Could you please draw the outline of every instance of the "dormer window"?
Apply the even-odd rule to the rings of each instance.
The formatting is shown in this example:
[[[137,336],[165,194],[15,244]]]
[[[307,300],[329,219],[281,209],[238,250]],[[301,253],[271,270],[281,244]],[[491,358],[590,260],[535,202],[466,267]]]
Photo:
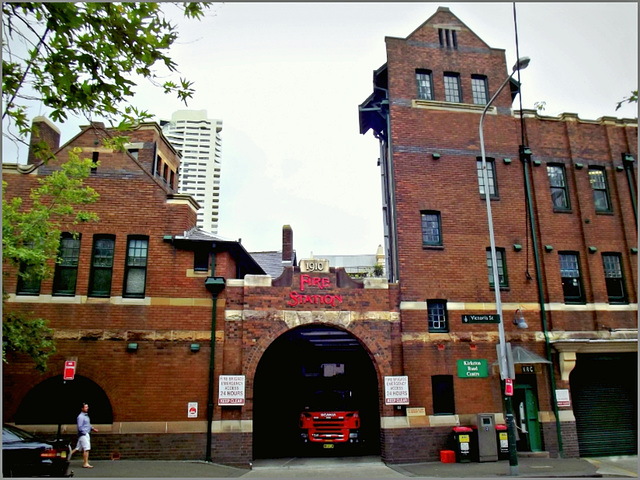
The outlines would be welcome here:
[[[456,49],[458,48],[456,31],[452,29],[438,28],[439,36],[439,41],[442,48]]]

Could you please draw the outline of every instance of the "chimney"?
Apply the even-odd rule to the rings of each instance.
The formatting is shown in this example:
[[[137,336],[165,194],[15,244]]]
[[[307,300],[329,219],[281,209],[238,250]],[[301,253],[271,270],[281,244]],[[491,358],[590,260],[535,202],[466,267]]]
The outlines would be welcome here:
[[[42,141],[46,142],[53,153],[59,148],[61,134],[59,129],[49,120],[46,117],[38,116],[33,119],[32,127],[34,127],[31,134],[30,145],[27,162],[29,164],[34,164],[38,163],[43,159],[36,159],[32,146]]]
[[[284,225],[282,232],[282,259],[283,265],[287,266],[292,265],[293,257],[293,233],[292,229],[290,225]]]

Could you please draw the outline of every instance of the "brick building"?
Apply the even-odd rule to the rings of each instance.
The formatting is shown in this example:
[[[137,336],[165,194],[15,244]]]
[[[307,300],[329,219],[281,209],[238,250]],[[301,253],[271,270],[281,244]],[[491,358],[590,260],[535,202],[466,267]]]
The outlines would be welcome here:
[[[101,162],[88,181],[102,196],[94,208],[101,222],[79,227],[80,241],[63,241],[64,253],[76,260],[56,267],[76,270],[27,289],[13,278],[5,283],[9,307],[50,318],[58,348],[47,373],[37,374],[27,359],[11,354],[3,372],[4,420],[36,431],[54,432],[60,422],[65,435],[72,437],[79,402],[88,401],[100,433],[93,436],[94,457],[202,459],[246,467],[255,458],[299,455],[299,416],[326,365],[339,365],[341,378],[356,399],[362,420],[363,453],[378,454],[389,463],[437,460],[455,425],[476,425],[478,412],[493,414],[497,423],[504,422],[502,389],[496,361],[497,324],[486,322],[497,309],[488,268],[489,233],[478,169],[480,150],[477,127],[484,104],[508,74],[504,51],[489,47],[446,8],[442,8],[406,38],[387,38],[387,63],[374,72],[374,92],[360,107],[361,134],[372,130],[380,142],[388,278],[355,279],[321,259],[296,259],[291,227],[283,228],[282,264],[277,277],[267,274],[240,244],[195,228],[197,203],[175,191],[179,158],[155,123],[144,124],[130,133],[129,153],[115,153],[100,146],[102,137],[112,132],[94,123],[56,151],[61,159],[75,145]],[[493,178],[489,186],[499,257],[499,280],[507,340],[512,346],[515,365],[515,396],[519,450],[578,457],[603,447],[621,453],[636,448],[637,308],[636,187],[637,121],[606,118],[587,122],[572,114],[550,119],[529,111],[514,114],[510,105],[520,85],[512,81],[490,110],[485,122],[485,145]],[[3,165],[10,196],[25,196],[30,186],[57,167],[50,165],[27,175]],[[387,402],[386,380],[407,378],[409,401]],[[62,364],[71,357],[77,360],[76,380],[62,384]],[[42,134],[57,148],[59,132],[40,118]],[[237,391],[219,383],[229,376],[244,387]],[[521,329],[510,321],[522,314],[529,328]],[[603,438],[618,440],[593,442],[593,425]],[[531,199],[534,221],[529,221],[527,198]],[[76,278],[73,287],[59,278]]]
[[[511,106],[520,86],[513,79],[488,109],[483,126],[505,336],[516,354],[514,406],[519,435],[518,450],[558,452],[560,448],[566,456],[637,451],[637,262],[637,120],[604,117],[594,121],[580,119],[574,113],[548,118],[531,111],[513,112]],[[464,378],[457,363],[467,358],[495,363],[498,325],[474,323],[468,315],[488,315],[497,313],[478,127],[482,111],[511,71],[503,50],[489,47],[447,8],[438,8],[437,12],[406,38],[386,38],[387,62],[374,72],[374,93],[359,107],[361,133],[373,132],[380,142],[388,273],[399,282],[403,367],[410,380],[411,405],[425,408],[424,426],[389,432],[399,445],[386,441],[389,458],[402,458],[407,444],[429,446],[426,437],[440,425],[473,422],[467,415],[479,412],[502,412],[499,380],[491,369],[487,378]],[[522,314],[528,329],[519,329],[512,320]]]
[[[36,431],[55,432],[59,423],[63,424],[62,432],[72,437],[80,401],[90,403],[92,422],[100,426],[101,435],[94,442],[94,456],[164,457],[169,446],[173,458],[204,458],[209,382],[210,337],[216,315],[224,319],[225,291],[219,292],[224,280],[265,273],[237,241],[230,241],[195,228],[198,204],[190,196],[177,193],[177,172],[180,159],[156,123],[143,124],[127,134],[130,141],[127,154],[102,147],[102,138],[115,134],[100,124],[89,125],[63,146],[59,146],[60,134],[56,127],[44,118],[38,118],[40,137],[47,140],[60,161],[66,160],[70,148],[81,147],[81,155],[101,162],[85,183],[100,193],[100,200],[90,208],[99,215],[99,222],[77,225],[78,239],[63,234],[61,252],[64,262],[56,266],[54,278],[37,283],[17,281],[16,275],[5,278],[4,290],[10,295],[5,305],[10,310],[29,312],[47,319],[55,332],[57,352],[49,361],[49,371],[40,375],[26,359],[11,353],[3,371],[3,409],[5,422],[13,422]],[[30,174],[18,173],[32,166],[3,164],[3,175],[8,184],[7,197],[26,197],[39,178],[58,168],[53,164],[39,167]],[[76,378],[63,384],[61,367],[68,358],[77,360]],[[187,406],[193,402],[200,406],[194,418],[187,417]],[[222,361],[222,350],[217,351],[216,361]],[[222,421],[218,412],[213,429]]]

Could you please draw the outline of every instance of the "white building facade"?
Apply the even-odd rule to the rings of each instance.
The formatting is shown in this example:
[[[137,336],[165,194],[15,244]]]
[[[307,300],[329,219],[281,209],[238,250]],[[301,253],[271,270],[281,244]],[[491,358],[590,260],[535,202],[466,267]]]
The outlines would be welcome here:
[[[201,206],[197,214],[197,225],[205,231],[216,233],[218,229],[221,163],[221,140],[222,120],[212,119],[207,118],[207,110],[180,110],[173,113],[170,121],[160,121],[165,135],[171,143],[182,155],[178,178],[178,192],[191,195]]]

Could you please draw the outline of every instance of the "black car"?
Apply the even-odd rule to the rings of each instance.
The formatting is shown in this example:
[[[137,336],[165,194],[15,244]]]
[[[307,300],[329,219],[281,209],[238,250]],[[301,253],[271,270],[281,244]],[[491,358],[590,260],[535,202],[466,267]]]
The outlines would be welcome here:
[[[69,470],[69,455],[70,451],[69,444],[61,440],[55,441],[48,441],[40,439],[30,433],[10,425],[3,425],[2,444],[3,451],[2,453],[3,463],[2,467],[3,477],[26,476],[50,476],[63,477],[72,475]]]

